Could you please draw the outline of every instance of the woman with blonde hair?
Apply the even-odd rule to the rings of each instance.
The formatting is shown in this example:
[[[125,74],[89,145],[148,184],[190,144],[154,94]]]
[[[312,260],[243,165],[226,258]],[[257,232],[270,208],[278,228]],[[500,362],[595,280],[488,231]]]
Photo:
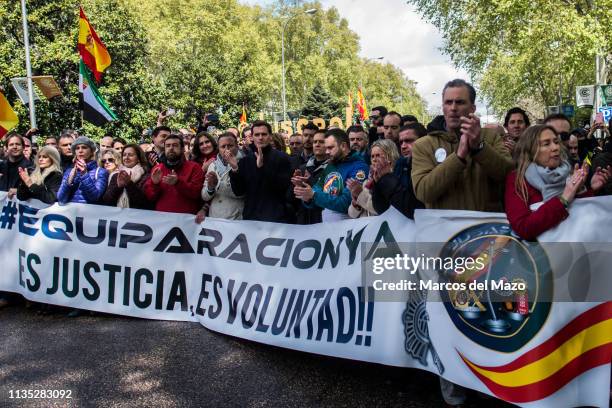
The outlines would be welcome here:
[[[108,172],[109,176],[109,183],[110,181],[110,177],[116,173],[119,169],[122,164],[122,160],[121,153],[114,149],[104,149],[99,156],[98,163],[99,167],[104,169]]]
[[[34,169],[29,175],[27,170],[22,168],[18,169],[21,181],[17,189],[17,199],[22,200],[37,199],[47,204],[51,204],[57,201],[57,193],[60,187],[62,180],[62,173],[61,168],[60,155],[56,148],[49,146],[45,146],[41,148],[36,157],[36,164]]]
[[[399,158],[399,153],[396,144],[392,141],[388,139],[382,139],[374,142],[370,151],[371,165],[368,179],[362,184],[353,179],[347,181],[347,187],[351,190],[352,202],[348,210],[348,215],[352,218],[357,218],[369,216],[378,215],[372,203],[372,190],[377,179],[377,172],[380,167],[388,168],[390,172],[395,166],[395,164]]]
[[[576,197],[589,196],[603,187],[610,176],[610,166],[604,169],[598,167],[590,181],[590,189],[584,188],[589,171],[587,166],[579,167],[577,163],[572,170],[565,150],[561,145],[560,138],[552,127],[544,125],[534,125],[525,130],[514,149],[516,169],[509,174],[506,179],[505,202],[507,217],[514,231],[523,239],[534,240],[542,233],[555,227],[569,216],[568,208]],[[538,208],[532,210],[531,205],[543,202]]]

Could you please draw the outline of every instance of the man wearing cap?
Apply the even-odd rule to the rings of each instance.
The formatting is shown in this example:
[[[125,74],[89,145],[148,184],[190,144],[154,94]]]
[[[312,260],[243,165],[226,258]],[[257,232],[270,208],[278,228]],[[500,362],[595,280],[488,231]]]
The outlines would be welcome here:
[[[96,204],[104,194],[108,181],[108,172],[103,168],[99,167],[95,159],[95,155],[96,147],[93,141],[84,136],[80,136],[72,143],[71,148],[74,160],[72,165],[65,169],[63,179],[57,196],[59,204],[65,204],[69,202]]]

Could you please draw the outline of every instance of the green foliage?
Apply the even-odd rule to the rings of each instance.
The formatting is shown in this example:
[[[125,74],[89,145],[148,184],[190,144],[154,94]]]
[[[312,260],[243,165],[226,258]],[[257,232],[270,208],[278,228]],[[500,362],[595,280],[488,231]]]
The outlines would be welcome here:
[[[563,100],[574,98],[575,86],[594,83],[594,60],[596,54],[605,55],[612,53],[612,44],[607,39],[612,29],[612,10],[609,0],[447,0],[410,0],[426,18],[440,29],[444,37],[444,49],[458,65],[465,68],[480,85],[481,91],[498,114],[516,104],[536,102],[540,109],[547,105],[558,105],[560,92]]]
[[[362,81],[369,106],[380,103],[403,112],[425,117],[425,105],[412,84],[396,67],[368,62],[359,57],[359,39],[334,7],[324,10],[319,2],[288,6],[281,1],[267,8],[240,4],[237,0],[83,0],[82,4],[89,19],[111,54],[112,63],[105,73],[100,93],[119,117],[118,121],[100,128],[84,123],[83,131],[96,139],[107,133],[137,141],[143,128],[154,127],[158,111],[171,107],[179,113],[168,119],[170,127],[192,126],[204,112],[218,112],[223,126],[236,126],[244,104],[251,120],[263,111],[269,119],[272,112],[282,112],[281,81],[281,32],[285,26],[285,64],[288,111],[319,111],[323,116],[341,114],[349,92],[355,92]],[[53,75],[65,95],[50,101],[41,101],[36,104],[39,127],[46,134],[57,134],[64,128],[82,127],[78,99],[78,54],[76,48],[78,25],[78,2],[74,0],[28,0],[31,52],[34,75]],[[30,126],[26,108],[19,103],[10,84],[10,77],[25,76],[25,69],[20,6],[18,1],[0,2],[0,83],[20,117],[19,131],[24,132]],[[322,92],[323,100],[313,100],[313,89]],[[318,12],[310,16],[303,12],[316,7]]]
[[[323,86],[318,85],[315,86],[307,97],[302,112],[302,116],[312,119],[316,117],[329,118],[336,116],[340,114],[341,105]]]
[[[129,10],[116,0],[84,1],[83,6],[95,30],[111,52],[112,64],[105,74],[100,92],[121,120],[100,128],[84,123],[84,134],[97,138],[107,133],[137,141],[141,129],[149,125],[156,112],[149,109],[162,102],[165,93],[163,87],[148,73],[146,65],[147,53],[147,39],[139,24]],[[76,47],[78,28],[78,2],[67,0],[28,1],[28,22],[30,30],[31,58],[33,75],[53,75],[63,92],[63,96],[36,104],[38,128],[45,134],[58,134],[63,128],[80,128],[82,123],[78,101],[78,54]],[[5,2],[0,5],[0,26],[5,27],[0,33],[0,72],[7,73],[0,80],[10,100],[17,100],[9,80],[14,76],[25,76],[25,55],[23,44],[21,10],[18,2]],[[26,108],[19,103],[14,103],[20,117],[19,131],[25,131],[30,124]]]

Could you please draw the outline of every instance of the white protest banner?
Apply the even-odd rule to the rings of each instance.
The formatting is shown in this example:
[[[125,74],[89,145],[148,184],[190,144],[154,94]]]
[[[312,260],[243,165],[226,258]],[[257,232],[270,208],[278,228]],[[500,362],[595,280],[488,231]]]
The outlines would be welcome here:
[[[268,344],[320,354],[431,371],[457,383],[523,406],[546,407],[586,405],[607,406],[612,352],[612,302],[554,303],[542,299],[557,291],[541,264],[548,262],[546,241],[611,242],[606,235],[611,226],[612,197],[579,200],[573,204],[570,217],[535,243],[524,242],[512,234],[503,214],[460,211],[418,210],[415,223],[392,209],[380,216],[307,226],[208,219],[200,225],[194,223],[194,216],[79,204],[45,206],[38,201],[22,202],[6,199],[6,193],[0,193],[0,290],[19,292],[29,300],[136,317],[197,322],[212,330]],[[363,261],[379,255],[366,243],[391,244],[416,241],[438,243],[442,255],[456,258],[466,251],[488,254],[486,267],[468,268],[466,277],[491,276],[510,284],[522,280],[537,292],[534,299],[523,297],[520,290],[497,289],[508,301],[493,303],[489,290],[467,291],[436,291],[446,302],[434,302],[433,292],[415,291],[406,302],[372,301],[371,288],[365,297]],[[591,274],[592,286],[604,285],[598,274]]]
[[[595,89],[593,85],[586,86],[576,86],[576,107],[593,107],[594,103],[595,93]]]
[[[361,243],[382,240],[414,241],[414,222],[393,210],[381,217],[307,226],[300,226],[248,221],[234,222],[209,218],[201,225],[194,224],[194,216],[81,204],[45,207],[38,201],[22,202],[7,200],[0,195],[0,255],[5,261],[5,273],[0,274],[0,289],[21,293],[29,300],[142,318],[196,321],[213,330],[274,345],[321,354],[399,366],[414,366],[414,361],[404,350],[403,304],[367,302],[361,283]]]
[[[610,242],[609,230],[612,220],[608,215],[612,207],[612,197],[578,200],[573,203],[570,217],[553,230],[542,235],[537,242],[524,242],[511,231],[504,215],[462,211],[419,211],[416,216],[418,236],[443,243],[441,255],[450,254],[456,257],[469,250],[488,255],[485,279],[509,282],[523,281],[535,293],[534,297],[522,297],[520,292],[499,288],[494,290],[488,287],[447,292],[446,302],[427,302],[429,333],[433,346],[444,365],[443,376],[450,381],[522,406],[537,407],[580,406],[608,406],[612,349],[612,302],[550,302],[550,297],[556,290],[549,272],[557,267],[546,246],[548,242],[603,242]],[[505,302],[491,302],[491,292],[508,297]],[[471,280],[461,275],[461,281]],[[608,265],[603,276],[610,272]]]

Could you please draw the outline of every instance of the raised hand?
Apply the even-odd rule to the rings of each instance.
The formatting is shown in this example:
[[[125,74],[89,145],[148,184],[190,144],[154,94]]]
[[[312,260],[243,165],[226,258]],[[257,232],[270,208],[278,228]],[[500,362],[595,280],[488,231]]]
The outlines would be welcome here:
[[[178,179],[178,178],[174,170],[171,170],[173,171],[169,174],[163,177],[162,178],[162,182],[169,185],[174,185],[177,183]]]
[[[211,163],[212,164],[215,160],[215,158],[211,158],[203,162],[202,167],[203,172],[206,174]]]
[[[581,169],[577,163],[574,168],[574,171],[570,177],[568,177],[562,196],[569,204],[574,200],[577,193],[583,187],[585,182],[588,174],[588,166],[585,164]]]
[[[255,154],[257,160],[256,162],[257,168],[259,168],[263,167],[264,163],[263,152],[261,147],[259,147],[258,146],[257,151]]]
[[[303,185],[301,186],[295,186],[294,189],[294,194],[297,198],[302,200],[303,201],[307,202],[311,201],[314,196],[314,193],[312,189],[309,185]]]
[[[122,170],[118,173],[117,178],[117,187],[122,188],[126,186],[130,180],[130,175],[124,170]]]
[[[23,168],[19,167],[18,166],[18,170],[19,176],[23,182],[27,187],[30,187],[32,184],[32,182],[29,175],[27,170]]]
[[[608,182],[612,173],[612,170],[609,164],[606,168],[598,167],[595,172],[591,179],[591,188],[593,191],[597,191],[604,187]]]
[[[77,169],[81,174],[85,174],[87,170],[86,164],[84,160],[80,159],[77,159],[75,165],[75,166]]]
[[[347,188],[350,190],[351,194],[353,200],[356,201],[359,194],[363,191],[363,187],[361,183],[358,181],[354,179],[348,179],[346,183],[347,184]]]
[[[211,171],[211,172],[206,173],[206,180],[208,188],[209,189],[213,189],[217,186],[218,182],[218,178],[216,173]]]
[[[462,134],[460,138],[459,144],[456,155],[461,159],[465,159],[468,156],[469,152],[469,139],[467,135],[468,134]]]
[[[481,140],[480,134],[481,130],[480,119],[475,114],[471,113],[466,117],[463,116],[460,118],[461,122],[461,135],[467,135],[469,147],[469,149],[473,150],[478,148],[480,144]]]
[[[156,167],[152,170],[151,175],[151,180],[153,183],[154,184],[159,184],[162,178],[162,171],[160,167]]]
[[[225,161],[234,171],[238,169],[238,162],[236,156],[233,155],[230,150],[225,150],[222,155],[222,156]]]

